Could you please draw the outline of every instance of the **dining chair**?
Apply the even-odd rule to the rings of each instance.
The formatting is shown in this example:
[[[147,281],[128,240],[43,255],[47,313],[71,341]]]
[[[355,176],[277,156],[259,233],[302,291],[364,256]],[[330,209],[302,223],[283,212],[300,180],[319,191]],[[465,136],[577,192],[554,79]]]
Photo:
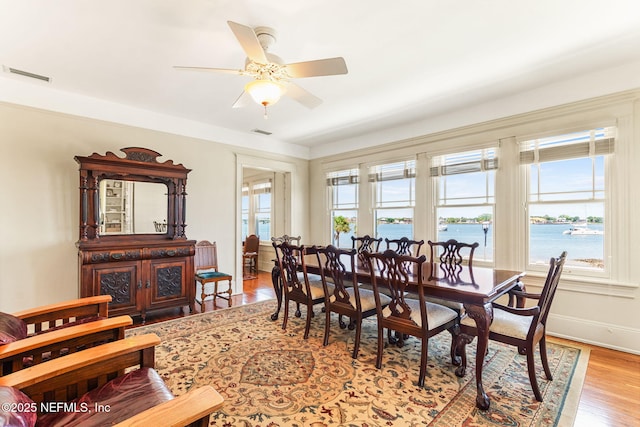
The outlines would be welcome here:
[[[325,302],[325,293],[322,280],[310,280],[307,271],[305,256],[314,253],[314,249],[301,246],[297,246],[284,242],[277,244],[273,242],[276,254],[277,261],[281,277],[282,286],[284,290],[284,315],[282,329],[286,330],[289,314],[289,304],[291,301],[296,302],[296,308],[295,317],[301,317],[300,304],[305,305],[307,309],[304,339],[308,338],[310,329],[311,319],[314,315],[313,310],[313,306]]]
[[[476,242],[471,244],[458,241],[454,239],[450,239],[446,241],[434,242],[430,240],[428,242],[430,253],[430,266],[431,270],[429,280],[435,279],[441,281],[447,281],[460,286],[464,284],[474,286],[473,279],[473,274],[471,269],[473,257],[475,250],[480,244]],[[463,303],[433,297],[427,297],[428,301],[444,305],[455,310],[461,315],[464,311]],[[469,266],[470,281],[466,282],[462,281],[460,275],[463,269],[463,263]]]
[[[458,319],[458,313],[447,307],[426,301],[423,284],[423,266],[426,260],[426,256],[415,257],[399,254],[392,250],[388,249],[381,253],[365,253],[369,266],[375,299],[378,325],[378,341],[376,366],[379,370],[382,365],[383,337],[385,328],[397,332],[398,344],[402,346],[405,335],[413,336],[421,340],[421,354],[418,386],[423,387],[427,368],[428,350],[428,339],[448,329],[452,336],[452,352],[457,333]],[[385,287],[389,290],[390,298],[389,306],[383,307],[380,287]],[[411,299],[406,297],[411,281],[418,291],[419,299]]]
[[[196,243],[195,248],[194,266],[195,268],[195,277],[196,285],[199,281],[202,287],[201,296],[201,310],[204,311],[205,298],[213,295],[213,305],[215,306],[217,297],[228,300],[228,306],[231,307],[232,303],[232,275],[219,271],[218,266],[217,243],[204,240]],[[219,291],[219,282],[228,281],[228,289],[224,291]],[[206,285],[212,282],[214,287],[212,293],[206,293]]]
[[[420,254],[420,250],[424,243],[424,239],[419,241],[410,239],[406,237],[403,237],[399,239],[391,239],[385,238],[386,248],[392,250],[400,255],[413,256],[418,257]]]
[[[257,273],[257,264],[260,241],[258,236],[254,234],[247,236],[244,243],[243,252],[243,268],[249,267],[249,273]]]
[[[446,241],[433,242],[429,239],[428,244],[430,248],[430,262],[434,263],[436,262],[445,266],[452,271],[454,271],[464,263],[471,265],[472,263],[474,253],[479,244],[478,242],[468,243],[460,242],[454,239],[450,239]]]
[[[356,250],[358,255],[364,252],[379,252],[379,247],[382,241],[382,238],[374,238],[368,235],[364,235],[363,237],[357,237],[351,236],[352,242],[352,248]]]
[[[551,382],[552,376],[548,363],[546,345],[546,326],[548,314],[555,295],[566,258],[568,252],[564,251],[559,257],[550,259],[549,268],[544,285],[540,294],[534,294],[517,291],[512,291],[516,296],[538,300],[537,304],[528,308],[515,308],[493,303],[493,321],[489,328],[489,339],[518,347],[518,349],[526,352],[528,372],[529,378],[536,400],[542,402],[543,400],[535,374],[534,353],[535,346],[539,345],[540,356],[546,377]],[[468,317],[463,317],[460,323],[460,338],[455,352],[461,357],[462,369],[466,368],[466,357],[465,346],[478,334],[474,320]]]
[[[331,321],[331,313],[337,313],[339,317],[339,326],[344,330],[347,326],[342,320],[342,315],[350,317],[349,330],[356,330],[352,358],[357,359],[361,337],[362,319],[376,315],[376,302],[374,292],[370,290],[360,288],[356,275],[348,273],[355,271],[357,250],[340,249],[332,245],[326,247],[315,249],[318,264],[320,268],[322,282],[325,293],[325,312],[326,316],[324,338],[323,345],[328,346]],[[382,307],[386,307],[391,300],[387,295],[381,294],[380,303]]]
[[[271,239],[272,243],[279,244],[285,242],[290,244],[294,244],[298,246],[300,245],[301,237],[302,236],[297,236],[295,237],[284,234],[284,235],[277,237],[271,237]]]

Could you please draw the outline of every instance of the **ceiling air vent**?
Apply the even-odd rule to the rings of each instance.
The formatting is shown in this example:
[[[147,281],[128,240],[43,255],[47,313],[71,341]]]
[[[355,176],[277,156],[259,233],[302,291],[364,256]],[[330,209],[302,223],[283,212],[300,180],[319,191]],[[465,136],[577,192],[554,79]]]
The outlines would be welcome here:
[[[252,132],[268,136],[272,134],[273,133],[264,130],[258,129],[253,129]]]
[[[8,67],[4,67],[6,71],[10,73],[19,75],[47,82],[51,82],[51,78],[46,76],[40,75],[26,71],[17,69],[15,68]]]

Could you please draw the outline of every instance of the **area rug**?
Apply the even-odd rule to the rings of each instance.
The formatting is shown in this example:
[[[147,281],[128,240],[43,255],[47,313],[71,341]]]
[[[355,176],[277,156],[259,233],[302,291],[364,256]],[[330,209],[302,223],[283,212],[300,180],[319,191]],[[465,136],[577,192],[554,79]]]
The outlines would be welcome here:
[[[420,345],[415,338],[408,339],[402,348],[392,345],[385,346],[382,369],[375,368],[377,329],[374,317],[364,321],[358,360],[351,359],[355,331],[339,328],[337,318],[333,318],[329,346],[322,346],[325,316],[317,306],[309,338],[304,341],[304,318],[290,317],[286,332],[281,329],[282,321],[269,320],[277,304],[272,300],[182,318],[129,330],[127,336],[155,332],[163,341],[156,349],[156,368],[175,395],[180,395],[192,388],[208,384],[216,388],[226,400],[222,409],[211,416],[211,426],[269,427],[286,426],[444,426],[564,426],[573,424],[588,358],[588,350],[548,342],[549,360],[554,380],[546,381],[539,358],[537,362],[539,384],[544,398],[544,403],[536,402],[527,376],[526,359],[513,348],[492,342],[486,357],[483,378],[485,390],[492,400],[489,411],[478,411],[475,406],[475,343],[467,347],[469,363],[465,378],[456,377],[449,357],[450,335],[446,332],[429,340],[429,358],[427,375],[423,389],[416,385],[419,371]]]

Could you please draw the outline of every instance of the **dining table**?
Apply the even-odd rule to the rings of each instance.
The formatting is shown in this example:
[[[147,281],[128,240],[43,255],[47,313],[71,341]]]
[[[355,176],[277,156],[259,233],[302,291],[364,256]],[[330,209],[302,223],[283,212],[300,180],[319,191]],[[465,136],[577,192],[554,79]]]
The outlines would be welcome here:
[[[453,266],[426,261],[423,267],[423,276],[421,281],[424,293],[428,297],[462,303],[467,316],[474,320],[477,328],[477,338],[475,371],[477,391],[476,406],[483,411],[490,407],[490,400],[484,389],[482,381],[482,371],[489,340],[489,328],[493,320],[493,302],[513,289],[525,289],[520,279],[526,274],[521,271],[480,266],[460,265]],[[283,300],[283,289],[280,277],[280,271],[277,262],[272,271],[272,280],[278,303],[276,311],[270,317],[277,321]],[[371,283],[372,273],[363,257],[359,255],[355,273],[359,283]],[[310,259],[305,264],[309,274],[320,274],[319,266]],[[458,367],[455,372],[458,377],[463,377],[466,373],[458,355],[453,362]],[[461,335],[457,338],[458,342],[464,341],[462,347],[473,340],[473,337]],[[413,275],[410,282],[417,291],[418,278]],[[378,283],[381,277],[374,269]],[[522,301],[518,301],[518,306],[522,306]]]

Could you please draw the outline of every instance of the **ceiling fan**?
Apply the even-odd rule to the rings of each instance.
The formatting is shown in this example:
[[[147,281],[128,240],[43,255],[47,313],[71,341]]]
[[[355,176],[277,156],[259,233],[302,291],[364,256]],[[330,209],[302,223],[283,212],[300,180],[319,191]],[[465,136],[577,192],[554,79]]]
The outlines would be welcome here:
[[[249,76],[255,79],[246,84],[243,92],[233,104],[233,108],[238,108],[246,105],[247,101],[252,98],[259,104],[264,106],[266,115],[267,106],[273,105],[285,94],[308,108],[314,108],[321,104],[322,100],[291,81],[290,79],[344,74],[348,72],[344,58],[338,57],[287,64],[279,57],[267,51],[276,42],[276,32],[270,27],[259,27],[253,28],[227,20],[228,24],[247,56],[244,69],[239,70],[203,67],[174,66],[175,69],[230,73]]]

